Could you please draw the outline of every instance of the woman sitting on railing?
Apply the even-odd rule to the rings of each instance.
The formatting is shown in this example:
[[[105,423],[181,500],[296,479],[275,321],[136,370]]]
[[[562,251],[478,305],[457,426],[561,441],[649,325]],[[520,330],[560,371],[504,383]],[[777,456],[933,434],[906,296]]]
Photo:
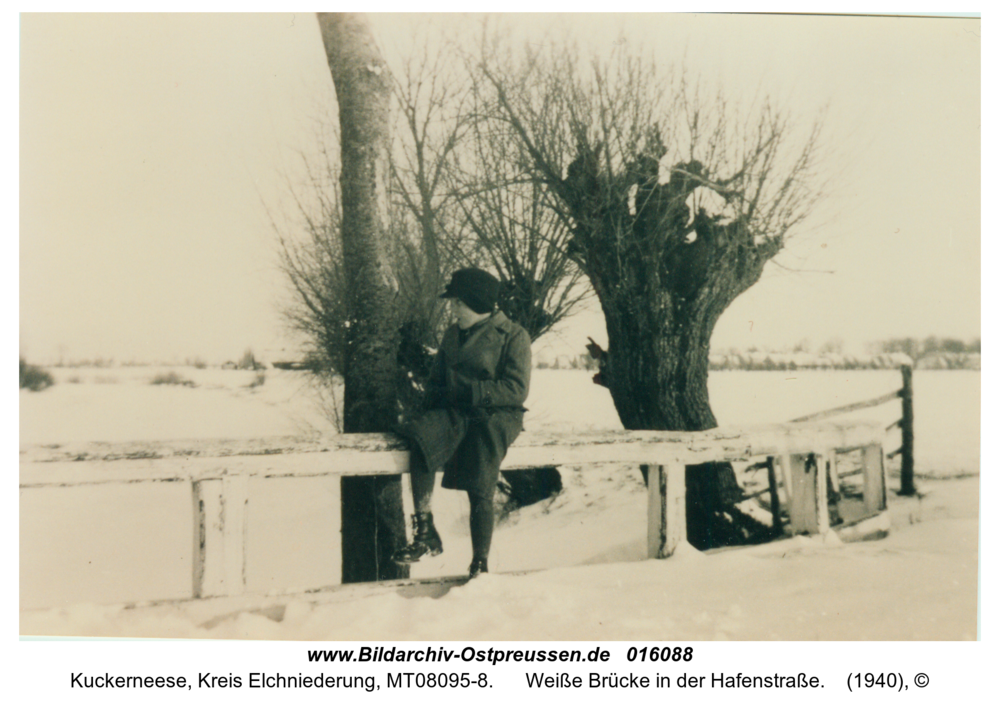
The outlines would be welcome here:
[[[413,442],[410,477],[415,507],[413,541],[392,556],[397,563],[412,563],[442,553],[443,545],[433,522],[431,503],[436,471],[443,469],[442,487],[467,491],[470,503],[470,527],[473,555],[469,573],[471,579],[488,570],[488,559],[494,524],[493,498],[499,475],[499,468],[508,448],[522,430],[525,400],[529,389],[531,362],[530,338],[526,331],[495,308],[500,284],[492,275],[475,267],[456,271],[441,298],[449,298],[455,323],[446,330],[427,386],[424,412],[414,420],[402,425],[398,431]]]

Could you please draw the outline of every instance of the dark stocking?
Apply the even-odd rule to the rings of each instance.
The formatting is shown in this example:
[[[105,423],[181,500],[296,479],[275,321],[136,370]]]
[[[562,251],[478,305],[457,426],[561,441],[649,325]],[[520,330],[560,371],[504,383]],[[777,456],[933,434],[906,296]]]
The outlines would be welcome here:
[[[469,490],[468,495],[470,503],[470,529],[473,552],[473,559],[487,559],[490,549],[494,523],[493,497],[484,497]]]
[[[428,468],[423,455],[420,451],[414,450],[411,454],[411,469],[410,477],[415,513],[420,514],[431,512],[431,504],[435,478],[435,473]]]

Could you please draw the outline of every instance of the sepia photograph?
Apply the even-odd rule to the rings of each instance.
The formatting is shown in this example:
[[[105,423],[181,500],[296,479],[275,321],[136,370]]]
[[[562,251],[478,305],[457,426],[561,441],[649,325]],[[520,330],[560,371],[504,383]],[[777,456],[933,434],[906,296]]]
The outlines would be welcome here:
[[[19,17],[19,634],[25,638],[163,638],[277,641],[975,641],[980,639],[981,180],[981,21],[979,17],[673,13],[455,14],[366,13],[25,13]]]

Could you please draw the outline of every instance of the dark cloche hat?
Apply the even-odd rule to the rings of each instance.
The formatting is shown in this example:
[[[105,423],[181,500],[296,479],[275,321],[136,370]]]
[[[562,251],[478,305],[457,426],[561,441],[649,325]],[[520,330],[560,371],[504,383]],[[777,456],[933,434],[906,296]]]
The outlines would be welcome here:
[[[477,268],[464,268],[456,271],[452,274],[452,278],[441,298],[458,298],[477,313],[483,314],[492,312],[497,302],[500,286],[499,282],[492,274]]]

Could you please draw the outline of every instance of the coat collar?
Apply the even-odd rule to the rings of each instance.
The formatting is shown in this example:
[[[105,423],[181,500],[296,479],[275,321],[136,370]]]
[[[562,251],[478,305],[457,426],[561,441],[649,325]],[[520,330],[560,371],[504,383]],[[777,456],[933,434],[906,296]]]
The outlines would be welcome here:
[[[509,325],[509,320],[502,311],[497,310],[490,317],[474,328],[471,334],[464,344],[457,346],[457,359],[461,360],[472,352],[484,346],[488,346],[503,338],[503,332]]]

